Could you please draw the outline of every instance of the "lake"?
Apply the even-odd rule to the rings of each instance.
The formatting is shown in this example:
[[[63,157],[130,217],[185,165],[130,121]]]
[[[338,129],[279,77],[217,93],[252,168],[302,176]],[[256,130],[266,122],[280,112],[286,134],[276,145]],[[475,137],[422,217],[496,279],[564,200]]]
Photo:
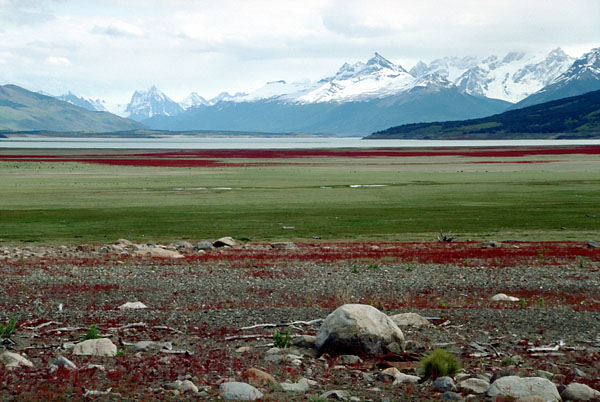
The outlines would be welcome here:
[[[65,138],[29,137],[27,138],[16,138],[0,139],[0,149],[14,149],[18,148],[29,149],[303,149],[326,148],[418,148],[441,147],[474,147],[541,146],[588,145],[600,145],[600,139],[591,140],[473,140],[363,140],[359,137],[312,137],[308,138],[292,137],[219,137],[211,138],[205,137],[134,138]]]

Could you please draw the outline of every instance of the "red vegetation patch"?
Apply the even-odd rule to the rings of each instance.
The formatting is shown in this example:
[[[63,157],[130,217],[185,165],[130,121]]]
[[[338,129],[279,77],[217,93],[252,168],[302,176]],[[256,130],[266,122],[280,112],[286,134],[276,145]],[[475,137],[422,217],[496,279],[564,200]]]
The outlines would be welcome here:
[[[161,152],[130,154],[92,154],[75,156],[71,155],[0,155],[0,161],[11,162],[68,162],[91,163],[124,166],[188,167],[217,167],[264,166],[290,163],[264,162],[223,162],[222,159],[287,159],[310,158],[334,158],[415,157],[453,156],[480,158],[514,158],[540,155],[566,155],[577,154],[600,155],[600,146],[589,146],[531,147],[464,148],[435,148],[428,150],[397,149],[333,150],[276,150],[272,149],[264,150],[204,150]],[[485,161],[473,163],[549,163],[555,161]]]
[[[380,260],[394,262],[447,264],[471,266],[479,265],[490,266],[514,266],[520,264],[534,263],[538,265],[553,265],[579,263],[581,259],[592,261],[600,261],[600,251],[589,247],[583,242],[515,242],[505,243],[502,247],[482,248],[481,244],[474,242],[431,243],[413,242],[400,243],[388,242],[366,242],[364,243],[296,243],[296,250],[275,250],[264,247],[258,248],[226,249],[217,253],[211,252],[198,256],[186,256],[187,261],[211,262],[226,261],[234,267],[262,267],[284,263],[292,266],[295,260],[300,262],[331,263],[353,261],[376,261]]]

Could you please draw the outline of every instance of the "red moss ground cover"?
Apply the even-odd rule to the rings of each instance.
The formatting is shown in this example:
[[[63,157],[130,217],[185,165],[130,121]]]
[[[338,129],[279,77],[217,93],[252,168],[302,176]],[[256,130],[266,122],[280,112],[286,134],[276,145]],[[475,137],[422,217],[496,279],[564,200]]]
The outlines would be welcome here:
[[[582,154],[589,155],[600,155],[600,146],[565,146],[563,147],[525,147],[474,148],[464,149],[442,148],[426,150],[393,149],[363,150],[210,150],[117,154],[59,155],[34,155],[30,154],[12,155],[0,155],[0,162],[73,162],[102,164],[124,166],[188,167],[221,167],[260,166],[277,165],[277,162],[224,162],[223,159],[266,159],[337,158],[412,157],[456,156],[478,158],[515,158],[531,156],[562,155]],[[480,161],[470,163],[543,163],[540,161]]]

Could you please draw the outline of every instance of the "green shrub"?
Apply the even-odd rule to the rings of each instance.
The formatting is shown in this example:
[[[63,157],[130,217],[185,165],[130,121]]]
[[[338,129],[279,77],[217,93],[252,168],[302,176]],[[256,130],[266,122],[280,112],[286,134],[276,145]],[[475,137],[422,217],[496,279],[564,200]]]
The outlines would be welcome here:
[[[14,331],[15,329],[16,321],[14,317],[11,317],[8,324],[4,325],[0,324],[0,338],[9,338]]]
[[[421,359],[420,375],[432,378],[435,378],[443,376],[452,376],[456,374],[460,368],[460,364],[452,354],[441,348],[436,348],[433,352]]]
[[[100,338],[99,334],[99,330],[97,328],[95,324],[92,324],[89,329],[84,338],[84,340],[96,339]]]
[[[291,346],[292,344],[292,339],[291,337],[288,329],[284,329],[283,333],[278,332],[278,331],[274,333],[273,338],[274,342],[274,346],[280,348],[286,348]]]

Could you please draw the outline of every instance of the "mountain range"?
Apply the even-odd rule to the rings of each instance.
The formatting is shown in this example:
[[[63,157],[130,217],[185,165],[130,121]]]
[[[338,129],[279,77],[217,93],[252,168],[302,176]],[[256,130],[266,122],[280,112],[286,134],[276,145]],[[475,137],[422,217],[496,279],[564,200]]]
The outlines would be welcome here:
[[[577,95],[600,88],[600,48],[595,48],[576,61],[558,48],[542,56],[511,52],[502,57],[447,57],[434,60],[428,64],[421,61],[408,71],[377,53],[366,62],[344,63],[335,74],[316,81],[288,82],[282,80],[272,81],[250,93],[222,93],[208,100],[194,91],[181,102],[174,101],[154,86],[146,90],[135,91],[128,105],[122,105],[115,109],[113,105],[101,99],[85,99],[70,92],[55,98],[52,107],[36,107],[40,100],[32,95],[23,96],[30,91],[14,86],[5,85],[0,112],[0,129],[9,130],[55,129],[74,131],[123,131],[142,128],[179,131],[198,130],[213,130],[294,133],[316,133],[346,135],[362,135],[403,124],[479,118],[568,96]],[[121,119],[108,113],[96,114],[105,110],[116,111],[127,119]],[[71,117],[76,109],[82,120]],[[66,113],[57,113],[63,106]]]
[[[500,114],[484,118],[461,121],[454,121],[412,124],[394,127],[370,135],[365,139],[485,139],[552,138],[556,139],[573,138],[600,138],[600,90],[573,97],[564,98],[505,112]]]
[[[246,130],[272,132],[313,132],[331,134],[361,135],[399,124],[475,118],[499,113],[534,95],[562,77],[574,75],[578,64],[587,65],[599,49],[594,49],[581,59],[575,60],[558,48],[544,55],[530,55],[513,51],[502,57],[490,56],[485,58],[465,57],[448,57],[434,60],[430,63],[419,62],[409,71],[376,53],[367,62],[344,63],[335,74],[315,82],[300,82],[272,81],[250,93],[223,94],[208,100],[193,92],[177,109],[174,102],[154,87],[147,91],[138,91],[132,98],[130,117],[139,121],[151,128],[167,130]],[[585,83],[569,95],[583,94],[590,85]],[[162,104],[156,104],[156,99],[164,99]],[[547,99],[534,100],[530,102],[540,103]],[[167,103],[172,109],[165,113]],[[569,81],[580,82],[579,77]],[[592,80],[600,81],[595,75]]]

